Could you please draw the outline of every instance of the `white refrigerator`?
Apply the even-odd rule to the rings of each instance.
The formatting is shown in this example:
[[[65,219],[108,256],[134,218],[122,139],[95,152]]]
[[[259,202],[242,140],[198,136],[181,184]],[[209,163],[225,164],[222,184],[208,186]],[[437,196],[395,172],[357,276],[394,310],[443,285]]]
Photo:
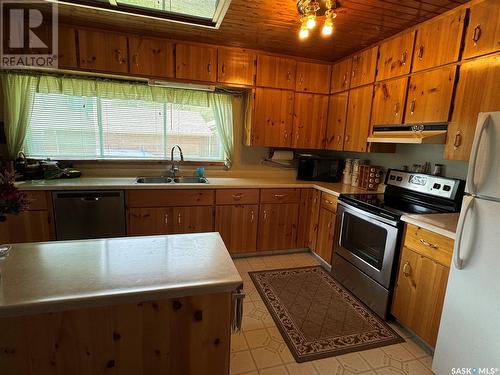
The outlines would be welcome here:
[[[466,189],[457,230],[453,257],[432,368],[437,375],[445,375],[466,373],[475,374],[500,374],[500,146],[500,112],[479,113],[477,126],[469,164]],[[463,370],[471,372],[458,372]]]

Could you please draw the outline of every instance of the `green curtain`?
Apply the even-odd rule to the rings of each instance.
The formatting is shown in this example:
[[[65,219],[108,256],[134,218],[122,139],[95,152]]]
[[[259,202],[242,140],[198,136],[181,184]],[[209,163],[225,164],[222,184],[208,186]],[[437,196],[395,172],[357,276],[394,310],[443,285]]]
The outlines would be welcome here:
[[[26,134],[26,130],[30,120],[34,99],[34,95],[36,91],[40,77],[36,76],[19,74],[2,74],[1,78],[4,100],[4,124],[7,146],[8,158],[13,160],[17,157],[18,152],[22,150]]]
[[[209,95],[210,106],[213,108],[216,126],[224,149],[225,157],[225,164],[226,168],[230,168],[232,163],[234,147],[233,132],[233,120],[232,99],[231,95],[222,93],[213,93]]]

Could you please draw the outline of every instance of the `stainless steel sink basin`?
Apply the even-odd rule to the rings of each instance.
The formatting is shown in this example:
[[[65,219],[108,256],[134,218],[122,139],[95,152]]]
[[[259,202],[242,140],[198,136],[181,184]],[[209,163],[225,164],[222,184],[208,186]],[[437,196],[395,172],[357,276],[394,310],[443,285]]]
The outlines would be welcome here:
[[[189,184],[208,184],[208,180],[204,177],[196,177],[192,176],[182,177],[175,177],[175,178],[160,176],[153,177],[138,177],[135,182],[141,184],[182,184],[180,183]]]

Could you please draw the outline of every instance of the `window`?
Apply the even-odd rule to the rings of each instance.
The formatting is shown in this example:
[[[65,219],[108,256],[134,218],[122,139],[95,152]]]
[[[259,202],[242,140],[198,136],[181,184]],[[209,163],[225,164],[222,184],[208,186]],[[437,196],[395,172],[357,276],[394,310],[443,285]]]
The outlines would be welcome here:
[[[32,115],[26,132],[25,151],[30,157],[39,158],[70,159],[169,159],[172,146],[178,144],[182,147],[185,158],[189,160],[223,161],[225,157],[221,139],[218,133],[212,108],[181,104],[159,103],[138,100],[110,99],[74,96],[49,93],[35,93]]]

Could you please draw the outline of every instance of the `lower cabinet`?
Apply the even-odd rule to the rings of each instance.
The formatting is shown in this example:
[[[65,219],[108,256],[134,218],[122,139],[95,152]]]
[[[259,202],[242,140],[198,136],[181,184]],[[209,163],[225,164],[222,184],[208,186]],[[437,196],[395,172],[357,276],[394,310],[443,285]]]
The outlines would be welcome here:
[[[252,252],[256,251],[257,245],[258,213],[258,205],[225,205],[216,207],[215,218],[215,231],[219,232],[224,242],[230,253],[237,253]]]
[[[302,189],[300,193],[300,197],[299,216],[298,220],[297,245],[298,248],[304,248],[308,247],[309,242],[310,230],[310,225],[313,218],[313,206],[315,201],[316,191],[315,189]]]
[[[337,202],[337,197],[331,195],[326,193],[321,194],[319,213],[317,236],[316,245],[314,249],[315,253],[321,257],[325,261],[329,264],[331,264],[332,260],[334,237]]]
[[[317,241],[319,225],[319,219],[321,199],[321,192],[317,190],[314,190],[312,199],[311,208],[309,227],[308,240],[307,245],[311,250],[316,251],[317,247]]]
[[[260,204],[259,215],[258,240],[257,249],[263,251],[271,250],[290,249],[297,247],[297,233],[299,206],[299,203],[270,203],[270,204]]]

